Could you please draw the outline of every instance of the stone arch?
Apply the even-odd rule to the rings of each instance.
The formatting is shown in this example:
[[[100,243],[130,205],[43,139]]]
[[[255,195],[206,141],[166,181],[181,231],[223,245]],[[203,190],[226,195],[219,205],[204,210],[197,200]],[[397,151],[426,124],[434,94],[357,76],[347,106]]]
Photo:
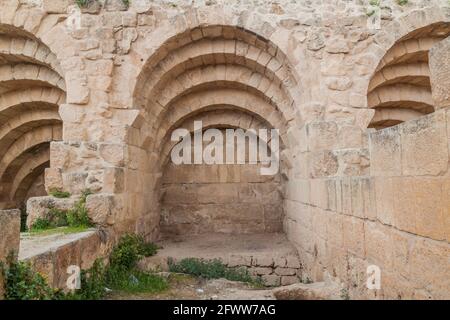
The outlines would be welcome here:
[[[391,23],[375,37],[379,50],[374,50],[379,58],[379,63],[375,67],[367,87],[368,107],[375,109],[375,115],[369,127],[380,129],[400,123],[406,119],[411,120],[422,115],[434,112],[433,102],[431,96],[430,73],[428,63],[428,52],[436,43],[447,37],[450,33],[450,22],[449,15],[444,13],[449,8],[429,8],[410,12],[396,21]],[[396,111],[386,112],[386,108],[392,108]],[[393,116],[392,120],[388,116]]]
[[[50,152],[50,148],[43,148],[21,167],[17,173],[11,186],[10,198],[12,202],[19,206],[23,203],[32,185],[36,180],[36,179],[44,174],[45,169],[49,167]]]
[[[172,148],[168,139],[172,131],[189,119],[201,117],[211,112],[224,112],[242,115],[242,121],[247,117],[257,117],[269,127],[280,130],[283,146],[287,146],[286,133],[299,121],[298,106],[300,102],[300,94],[297,79],[284,53],[271,42],[252,32],[237,27],[217,25],[212,25],[189,29],[166,40],[145,63],[133,92],[133,107],[140,110],[140,119],[135,123],[129,136],[134,145],[129,154],[130,159],[138,157],[140,166],[134,166],[136,171],[142,170],[141,176],[147,176],[149,181],[143,181],[144,188],[158,194],[166,164],[164,160]],[[152,203],[151,208],[143,209],[158,222],[160,203]],[[242,127],[234,123],[227,123],[232,127]],[[143,204],[144,208],[150,205],[148,201]],[[135,176],[139,173],[131,172]]]
[[[161,159],[165,163],[162,177],[161,198],[161,229],[164,236],[172,236],[210,232],[258,233],[265,232],[282,232],[283,218],[283,193],[281,172],[274,176],[260,176],[259,171],[261,163],[243,166],[232,165],[192,166],[178,166],[168,163],[171,150],[177,143],[173,142],[164,143],[165,148]],[[210,110],[195,114],[181,122],[175,127],[186,128],[192,136],[194,132],[193,121],[202,121],[204,131],[210,128],[222,130],[231,129],[255,130],[258,136],[259,129],[268,129],[268,122],[255,115],[242,111],[238,112],[232,109],[208,109]],[[189,194],[191,199],[178,199],[177,194],[182,190]],[[209,217],[207,212],[219,210],[223,212],[217,217]],[[213,190],[226,192],[220,195],[215,195]],[[212,195],[204,194],[205,190],[210,190]],[[195,203],[191,203],[192,199],[199,200]]]
[[[211,106],[201,109],[197,112],[191,113],[184,117],[180,117],[179,121],[174,122],[169,129],[165,133],[164,137],[161,141],[160,160],[160,166],[163,167],[168,163],[171,150],[177,143],[170,140],[169,134],[176,128],[186,128],[191,134],[194,132],[193,123],[193,119],[203,122],[203,129],[214,128],[222,129],[227,128],[248,130],[250,129],[257,130],[258,138],[261,139],[258,133],[260,129],[271,129],[274,127],[268,122],[257,114],[248,112],[243,110],[236,110],[234,106],[221,105],[217,106],[211,105]],[[285,140],[281,139],[281,149],[284,149]]]
[[[62,136],[62,123],[58,111],[60,105],[65,102],[66,85],[63,72],[56,54],[36,35],[20,25],[7,24],[2,20],[0,24],[0,148],[5,151],[0,156],[0,178],[2,199],[0,201],[0,207],[12,207],[23,206],[28,190],[49,165],[50,157],[49,146],[51,141],[60,140]]]

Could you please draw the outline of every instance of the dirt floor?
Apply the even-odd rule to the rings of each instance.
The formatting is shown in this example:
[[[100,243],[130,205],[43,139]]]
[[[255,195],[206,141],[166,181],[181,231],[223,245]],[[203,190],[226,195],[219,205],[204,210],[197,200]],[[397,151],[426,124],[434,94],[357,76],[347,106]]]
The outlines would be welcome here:
[[[197,236],[177,237],[162,241],[157,244],[162,248],[158,253],[159,256],[173,257],[179,259],[194,257],[207,260],[218,259],[225,259],[231,255],[247,257],[256,256],[267,256],[274,257],[281,256],[298,255],[295,249],[283,233],[268,233],[266,234],[242,234],[238,235],[218,234],[206,234]]]
[[[166,274],[169,284],[169,289],[161,293],[153,294],[149,293],[141,294],[135,294],[115,292],[108,294],[107,300],[274,300],[275,298],[271,290],[266,290],[256,289],[247,284],[238,282],[234,282],[222,279],[214,280],[206,280],[185,275],[177,274]]]

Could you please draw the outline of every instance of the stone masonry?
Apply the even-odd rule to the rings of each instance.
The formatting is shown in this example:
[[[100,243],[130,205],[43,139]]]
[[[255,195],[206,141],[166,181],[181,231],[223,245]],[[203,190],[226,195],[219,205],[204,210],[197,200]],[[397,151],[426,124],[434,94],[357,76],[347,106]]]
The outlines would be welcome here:
[[[331,278],[343,284],[351,298],[388,299],[450,299],[450,142],[449,69],[450,3],[446,0],[382,0],[379,7],[367,0],[230,1],[146,0],[92,0],[81,10],[73,0],[0,0],[0,209],[28,208],[29,222],[47,211],[49,202],[63,208],[88,188],[92,193],[85,202],[94,223],[114,238],[133,231],[152,241],[180,234],[284,232],[299,254],[303,274],[315,282]],[[172,131],[178,128],[190,128],[194,120],[202,120],[208,128],[278,129],[280,133],[280,174],[266,180],[257,175],[252,165],[176,166],[170,161]],[[375,265],[381,269],[381,289],[371,291],[366,287],[367,267]],[[55,190],[70,192],[73,198],[55,201],[46,194]],[[5,225],[0,225],[0,243],[5,240]]]
[[[0,210],[0,228],[1,232],[0,243],[0,261],[5,263],[7,259],[11,258],[16,259],[19,251],[20,218],[20,210]],[[4,284],[3,273],[0,269],[0,301],[4,296]]]

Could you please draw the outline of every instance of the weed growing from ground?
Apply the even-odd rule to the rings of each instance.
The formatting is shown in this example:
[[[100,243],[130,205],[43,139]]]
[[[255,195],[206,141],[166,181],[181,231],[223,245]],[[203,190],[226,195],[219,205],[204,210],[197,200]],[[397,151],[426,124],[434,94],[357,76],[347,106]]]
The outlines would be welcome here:
[[[172,272],[188,274],[206,279],[218,279],[223,278],[232,281],[236,281],[248,283],[257,286],[261,286],[263,281],[258,277],[256,278],[251,276],[245,268],[230,268],[224,264],[219,260],[214,260],[208,261],[195,258],[188,258],[176,263],[172,261],[169,261],[169,270]]]

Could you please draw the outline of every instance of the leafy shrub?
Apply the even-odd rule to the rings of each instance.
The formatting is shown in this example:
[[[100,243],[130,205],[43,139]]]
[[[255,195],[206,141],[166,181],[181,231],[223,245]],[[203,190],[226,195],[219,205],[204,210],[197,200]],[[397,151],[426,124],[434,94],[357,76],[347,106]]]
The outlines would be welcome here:
[[[10,259],[7,267],[3,266],[2,269],[5,276],[5,298],[8,300],[49,300],[54,298],[54,291],[48,285],[43,276],[36,272],[34,272],[29,264],[24,262],[14,262]]]
[[[86,201],[87,197],[91,194],[91,190],[85,190],[82,194],[80,199],[76,204],[75,202],[74,208],[70,209],[67,213],[67,219],[69,227],[80,227],[82,226],[91,227],[92,223],[88,215],[88,211],[86,207]]]
[[[237,281],[255,284],[260,280],[252,278],[246,269],[242,268],[229,268],[218,259],[209,261],[193,258],[186,258],[175,264],[173,261],[169,261],[169,270],[172,272],[188,274],[207,279],[218,279],[223,278],[232,281]]]
[[[166,279],[151,273],[143,272],[135,269],[127,270],[118,266],[109,268],[107,274],[106,279],[106,283],[108,288],[119,291],[133,293],[153,293],[162,291],[168,288],[168,284]]]
[[[115,290],[129,292],[145,292],[150,293],[164,291],[168,286],[167,281],[163,278],[150,273],[139,271],[136,267],[139,260],[143,257],[154,256],[157,252],[157,246],[150,243],[146,243],[142,237],[134,234],[127,234],[122,237],[112,251],[110,258],[110,264],[106,272],[105,282],[108,287]]]
[[[55,208],[51,208],[47,214],[48,220],[52,221],[51,222],[51,227],[59,227],[66,226],[68,225],[67,216],[67,212]]]
[[[46,230],[52,228],[52,224],[50,220],[46,218],[41,218],[41,217],[36,219],[31,228],[31,231],[35,231]]]
[[[145,243],[141,236],[128,234],[123,236],[115,247],[114,247],[110,256],[110,262],[108,266],[104,266],[100,260],[96,261],[91,269],[82,272],[81,286],[81,290],[75,293],[63,296],[63,299],[80,300],[94,300],[101,299],[106,293],[105,287],[115,290],[126,292],[143,293],[141,292],[151,293],[163,291],[168,287],[167,281],[163,278],[150,273],[143,272],[136,269],[137,263],[142,256],[148,256],[156,254],[158,248],[153,244]]]
[[[110,257],[110,262],[111,266],[120,266],[128,270],[134,268],[139,260],[143,257],[146,257],[154,255],[157,253],[157,247],[153,244],[146,244],[141,236],[128,234],[122,237],[117,245],[113,250]]]
[[[94,1],[95,0],[75,0],[76,4],[81,8],[83,8],[87,7],[90,3]]]
[[[12,300],[97,300],[103,298],[106,293],[106,287],[120,291],[140,293],[141,292],[151,293],[158,292],[165,290],[168,286],[167,280],[154,274],[140,271],[136,269],[136,265],[139,259],[143,256],[156,254],[157,248],[154,244],[146,244],[141,236],[133,235],[125,235],[120,240],[118,244],[113,248],[110,260],[110,264],[106,266],[98,258],[90,269],[82,271],[81,278],[81,289],[72,293],[66,293],[59,291],[55,291],[49,287],[46,281],[40,274],[35,272],[31,269],[30,265],[22,262],[10,263],[10,267],[6,268],[0,268],[0,271],[4,270],[6,282],[6,298]]]
[[[38,218],[33,225],[30,231],[39,231],[51,229],[60,227],[81,228],[88,228],[93,226],[88,215],[88,211],[86,207],[86,202],[87,196],[91,194],[91,193],[88,189],[82,193],[80,200],[76,202],[73,208],[67,211],[60,210],[55,208],[50,208],[48,212],[45,217]]]

